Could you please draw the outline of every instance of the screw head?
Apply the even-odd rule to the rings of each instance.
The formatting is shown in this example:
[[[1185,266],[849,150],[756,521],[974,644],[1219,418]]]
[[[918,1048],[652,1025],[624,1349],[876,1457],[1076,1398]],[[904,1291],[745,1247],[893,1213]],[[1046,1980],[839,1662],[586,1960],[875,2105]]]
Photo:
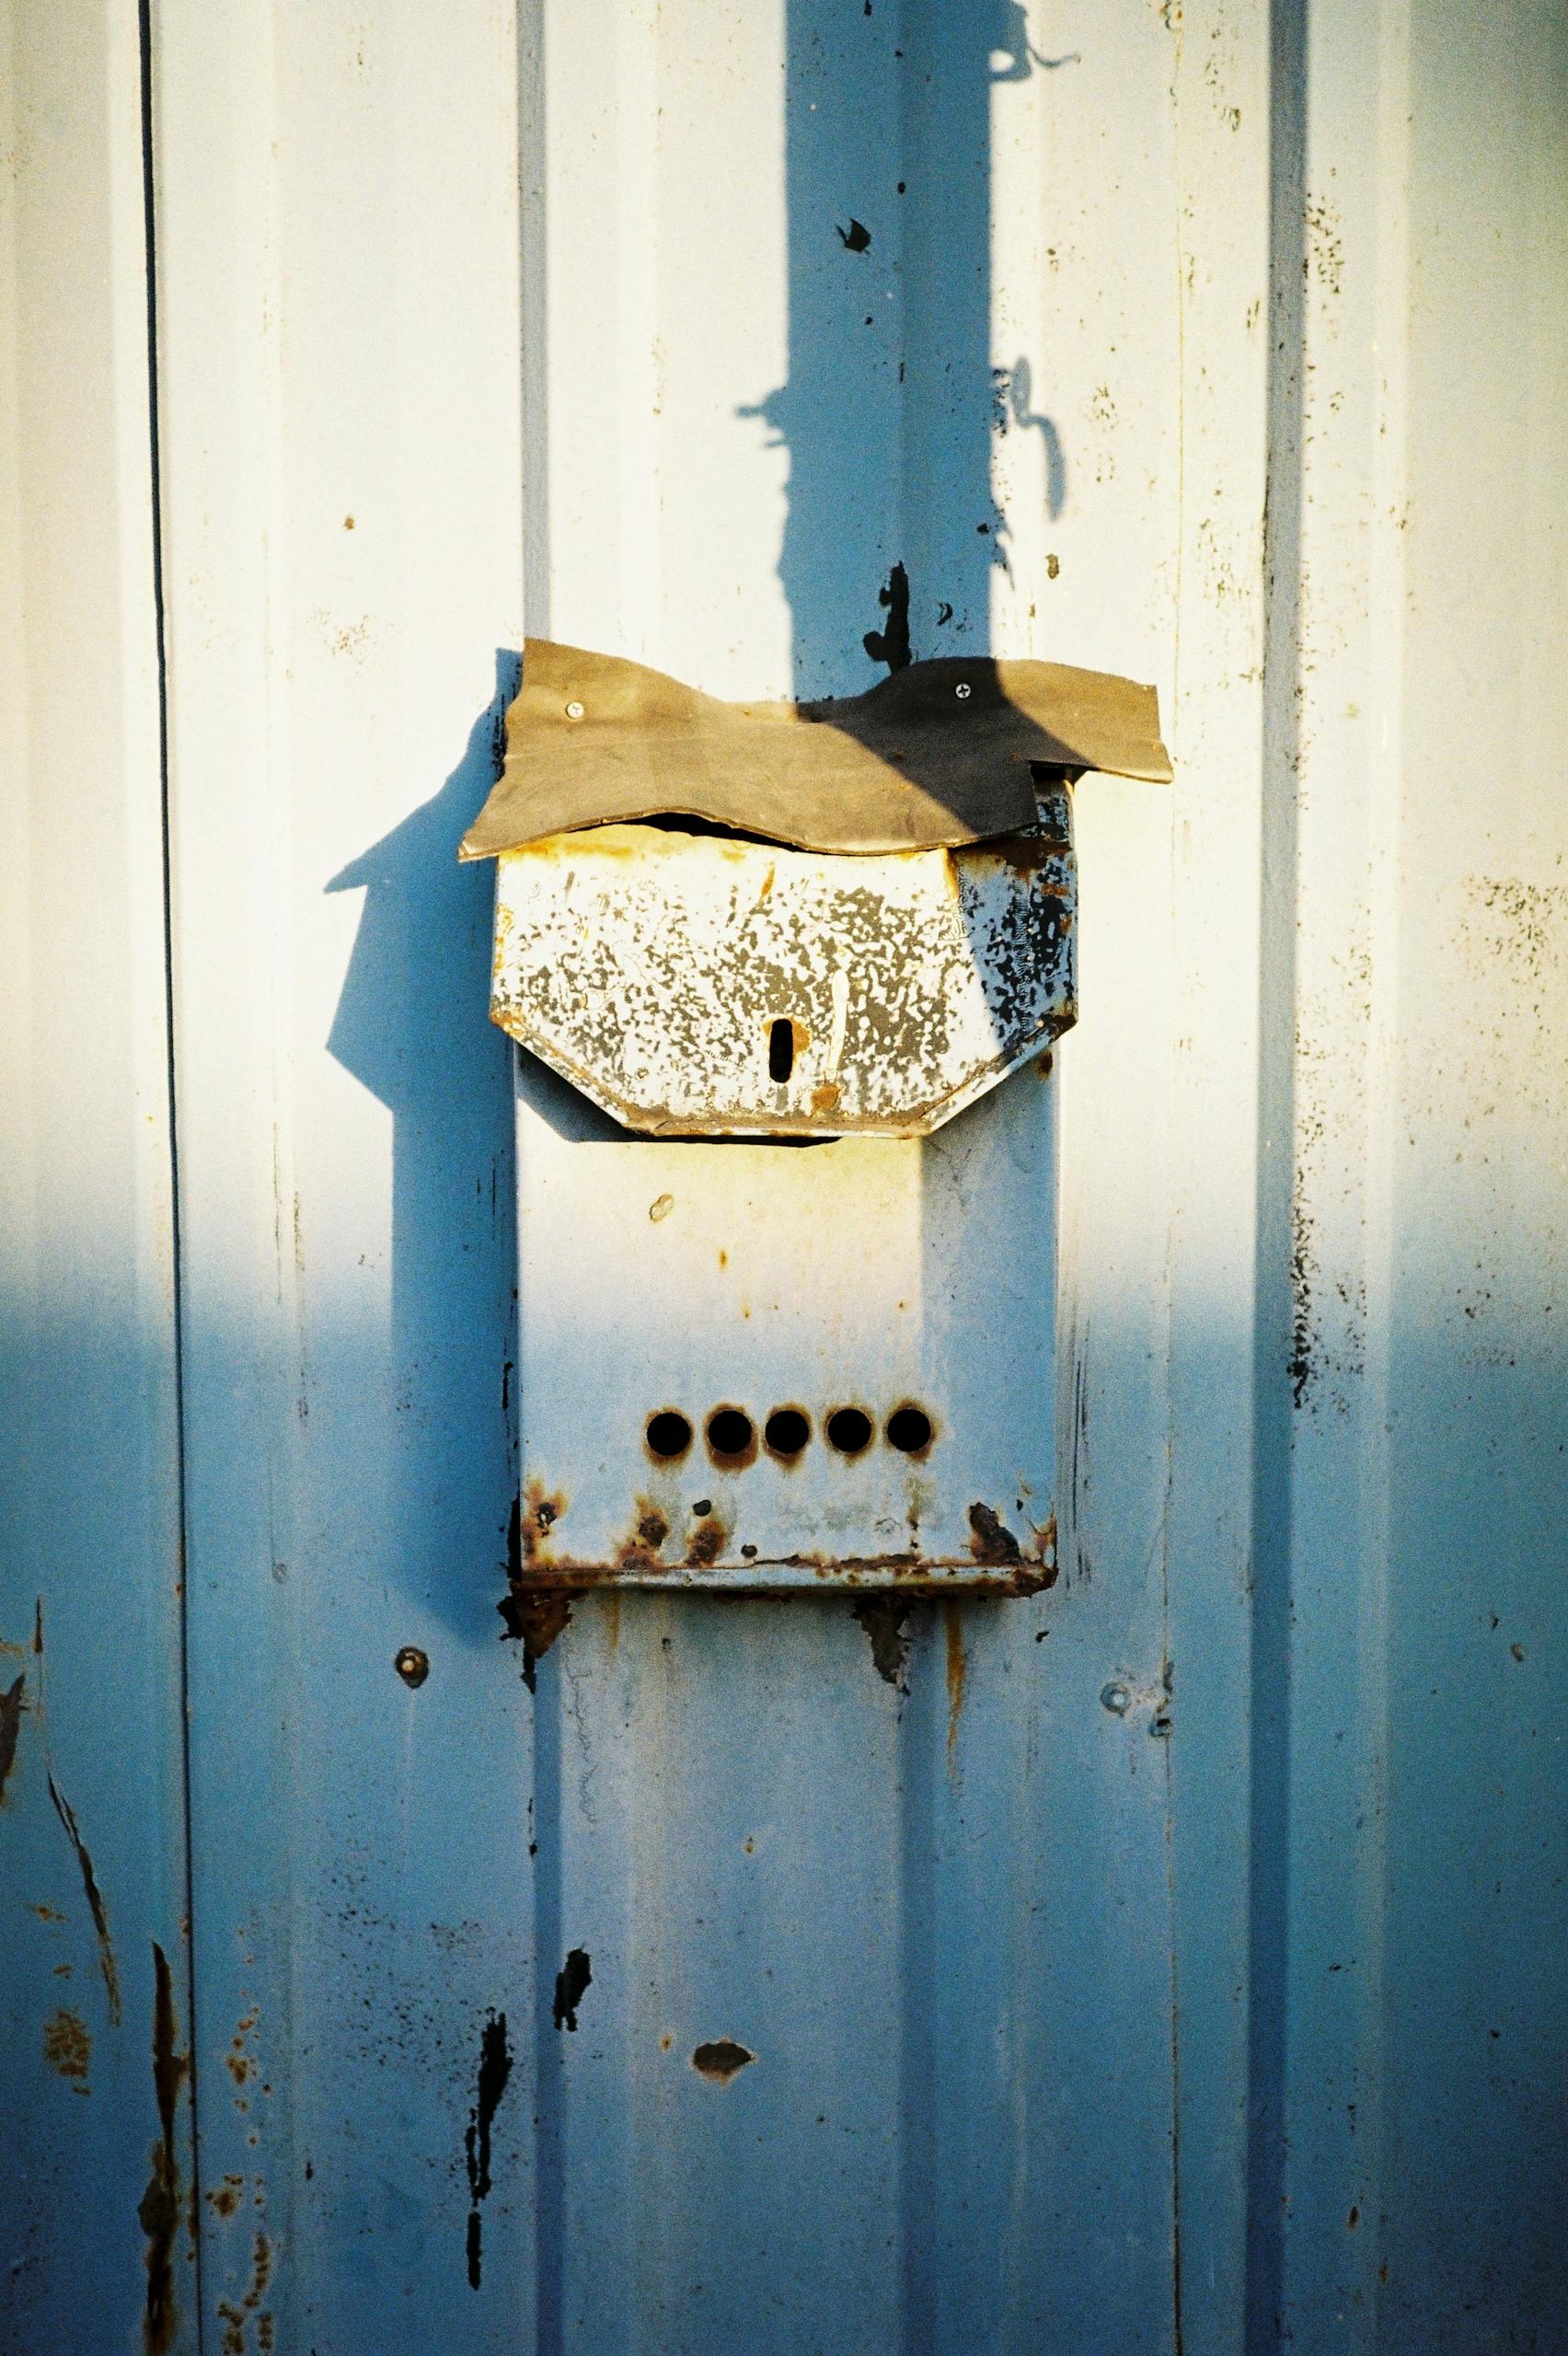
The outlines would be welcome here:
[[[584,706],[581,701],[574,699],[568,702],[565,707],[565,716],[571,721],[580,721],[584,715]]]
[[[1130,1705],[1131,1696],[1126,1686],[1118,1681],[1113,1681],[1106,1684],[1101,1690],[1100,1697],[1102,1706],[1109,1712],[1119,1716],[1125,1715]]]
[[[397,1673],[410,1689],[418,1689],[428,1678],[430,1664],[427,1655],[418,1647],[405,1646],[395,1655],[394,1664]]]
[[[967,699],[972,692],[970,685],[966,682],[961,682],[956,685],[954,692],[958,699]]]

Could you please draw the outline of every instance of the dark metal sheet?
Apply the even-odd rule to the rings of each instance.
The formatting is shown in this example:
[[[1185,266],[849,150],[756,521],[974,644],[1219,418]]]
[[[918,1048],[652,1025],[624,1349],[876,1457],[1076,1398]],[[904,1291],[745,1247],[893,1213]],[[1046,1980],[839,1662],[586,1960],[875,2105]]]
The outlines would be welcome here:
[[[638,664],[541,640],[527,641],[523,689],[507,714],[507,753],[502,777],[460,847],[463,859],[484,858],[553,836],[612,823],[680,814],[813,851],[868,853],[956,846],[1029,827],[1036,817],[1031,764],[1169,781],[1172,769],[1159,733],[1156,690],[1112,675],[1041,662],[951,657],[909,664],[863,695],[813,703],[727,703]]]

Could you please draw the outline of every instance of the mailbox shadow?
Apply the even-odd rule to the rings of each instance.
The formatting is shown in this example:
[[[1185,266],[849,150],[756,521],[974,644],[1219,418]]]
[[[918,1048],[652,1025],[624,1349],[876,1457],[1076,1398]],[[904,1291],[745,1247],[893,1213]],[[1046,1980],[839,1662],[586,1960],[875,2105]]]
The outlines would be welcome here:
[[[788,381],[741,410],[767,425],[790,454],[788,511],[778,572],[791,615],[793,689],[801,701],[853,696],[918,658],[990,653],[990,578],[1008,564],[1008,522],[991,489],[992,435],[1015,426],[1041,433],[1047,452],[1050,514],[1059,513],[1066,496],[1066,462],[1055,421],[1033,407],[1034,372],[1026,357],[1002,368],[991,364],[991,110],[993,87],[1066,63],[1035,51],[1018,0],[981,0],[959,9],[920,0],[898,12],[846,10],[834,0],[790,0],[787,23]],[[830,719],[855,733],[853,713]]]
[[[493,1607],[504,1586],[513,1445],[511,1389],[515,1273],[514,1185],[509,1043],[488,1022],[493,869],[459,865],[455,848],[499,775],[504,710],[520,685],[521,654],[498,650],[494,697],[474,722],[461,756],[436,793],[329,881],[328,891],[364,890],[363,908],[328,1044],[331,1055],[392,1111],[392,1355],[400,1388],[392,1525],[398,1534],[400,1576],[465,1639],[494,1633]]]

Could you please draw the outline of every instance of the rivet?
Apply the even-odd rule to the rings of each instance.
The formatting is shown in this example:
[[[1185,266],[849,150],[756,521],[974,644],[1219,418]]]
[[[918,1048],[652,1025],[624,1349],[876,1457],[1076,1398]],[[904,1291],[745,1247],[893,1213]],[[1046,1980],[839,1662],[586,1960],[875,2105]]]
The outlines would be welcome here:
[[[584,715],[584,707],[581,701],[574,699],[568,702],[565,707],[565,716],[571,721],[580,721]]]
[[[1113,1681],[1105,1685],[1101,1690],[1100,1697],[1102,1706],[1109,1712],[1119,1716],[1124,1715],[1129,1707],[1131,1696],[1127,1688],[1120,1682]]]
[[[960,699],[967,699],[970,696],[972,691],[969,684],[965,682],[959,682],[955,687],[955,696]]]
[[[395,1657],[394,1666],[400,1678],[412,1689],[420,1687],[427,1680],[430,1665],[427,1655],[418,1647],[407,1646],[400,1649]]]

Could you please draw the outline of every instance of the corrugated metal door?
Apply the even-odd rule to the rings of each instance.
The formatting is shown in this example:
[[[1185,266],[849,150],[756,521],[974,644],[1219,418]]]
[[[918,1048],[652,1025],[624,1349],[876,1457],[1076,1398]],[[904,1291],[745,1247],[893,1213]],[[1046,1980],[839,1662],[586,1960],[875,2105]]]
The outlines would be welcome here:
[[[15,849],[0,879],[21,1049],[7,1079],[9,1505],[0,1736],[16,1976],[5,2059],[9,2116],[26,2123],[6,2349],[554,2351],[1471,2350],[1561,2345],[1564,1890],[1561,1764],[1564,838],[1560,607],[1563,18],[1551,7],[872,3],[318,6],[18,12],[5,268],[26,320],[6,398]],[[1081,1022],[1058,1053],[1057,1586],[1030,1601],[921,1605],[870,1631],[846,1599],[586,1598],[540,1658],[503,1640],[517,1422],[511,1047],[487,1022],[490,877],[453,856],[493,776],[525,625],[742,696],[863,687],[898,648],[1036,653],[1158,679],[1178,783],[1080,787]],[[624,1305],[558,1342],[586,1383]],[[981,1286],[969,1302],[976,1368],[1009,1363]]]

